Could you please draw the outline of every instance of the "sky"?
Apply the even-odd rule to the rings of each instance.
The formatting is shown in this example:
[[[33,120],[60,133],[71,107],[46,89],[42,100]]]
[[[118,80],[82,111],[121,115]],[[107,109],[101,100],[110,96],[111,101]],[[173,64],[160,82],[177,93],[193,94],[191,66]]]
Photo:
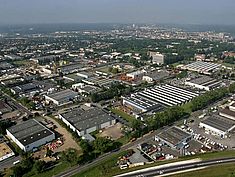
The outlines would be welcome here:
[[[218,24],[235,25],[235,0],[0,0],[0,24],[15,24],[60,23],[143,23],[190,24]]]

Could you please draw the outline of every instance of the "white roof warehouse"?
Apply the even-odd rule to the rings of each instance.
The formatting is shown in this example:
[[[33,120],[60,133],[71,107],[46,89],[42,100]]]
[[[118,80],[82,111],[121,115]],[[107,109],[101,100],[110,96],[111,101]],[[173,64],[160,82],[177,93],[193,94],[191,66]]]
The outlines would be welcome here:
[[[55,139],[55,135],[54,132],[53,132],[34,119],[31,119],[14,126],[13,126],[6,130],[7,134],[7,136],[13,140],[22,150],[26,152],[27,151],[34,150],[32,149],[37,148],[40,146],[49,142],[50,142]]]

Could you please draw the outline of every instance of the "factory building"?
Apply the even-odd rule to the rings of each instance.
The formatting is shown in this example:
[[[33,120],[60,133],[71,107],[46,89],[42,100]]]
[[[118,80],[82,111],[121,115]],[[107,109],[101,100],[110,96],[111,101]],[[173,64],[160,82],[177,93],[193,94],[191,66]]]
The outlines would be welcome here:
[[[180,149],[184,147],[184,145],[188,143],[191,140],[192,136],[192,135],[182,130],[177,127],[174,126],[162,132],[155,136],[155,140],[163,142],[165,144],[166,144],[172,148],[176,149]]]
[[[219,64],[208,62],[197,61],[197,62],[192,63],[185,66],[181,67],[181,69],[190,70],[188,71],[193,71],[204,74],[209,75],[210,75],[215,71],[219,69],[221,65]]]
[[[95,107],[96,108],[91,108],[87,110],[85,110],[81,108],[76,108],[67,112],[60,114],[59,115],[59,119],[61,119],[66,125],[80,136],[83,136],[90,133],[94,132],[94,131],[109,127],[115,124],[116,122],[116,120],[112,115],[105,111],[99,108]]]
[[[26,152],[29,151],[36,149],[42,145],[43,145],[54,140],[55,138],[55,134],[50,130],[34,119],[31,119],[11,127],[6,130],[7,134],[8,137],[19,146],[22,150]]]
[[[214,115],[210,117],[199,123],[199,127],[205,129],[205,131],[206,133],[221,137],[222,138],[227,138],[228,133],[235,128],[235,121],[218,115]]]
[[[124,97],[123,100],[123,105],[133,110],[139,111],[140,113],[150,111],[154,109],[158,108],[161,106],[172,106],[181,105],[188,102],[198,95],[198,94],[187,90],[170,85],[161,85],[163,86],[158,86],[146,89],[143,91],[132,94],[131,95],[130,97]]]
[[[78,97],[78,93],[73,91],[69,89],[65,90],[58,92],[48,95],[45,95],[45,99],[47,103],[53,102],[52,103],[57,105],[59,106],[67,104],[74,100],[76,100]]]
[[[203,76],[201,77],[184,82],[186,83],[184,84],[192,87],[195,88],[202,90],[206,90],[207,91],[212,90],[221,86],[222,83],[223,82],[216,79],[214,79],[208,76]]]

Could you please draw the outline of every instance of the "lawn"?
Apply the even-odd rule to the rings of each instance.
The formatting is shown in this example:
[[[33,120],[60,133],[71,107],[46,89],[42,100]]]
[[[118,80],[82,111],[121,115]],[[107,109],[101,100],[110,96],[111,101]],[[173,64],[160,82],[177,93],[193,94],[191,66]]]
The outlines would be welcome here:
[[[177,175],[173,175],[170,177],[197,177],[201,176],[206,177],[231,177],[235,176],[235,165],[233,164],[223,164],[225,165],[220,165],[211,167],[204,169],[196,171],[189,172],[183,173]]]
[[[114,108],[112,108],[111,111],[115,114],[121,116],[121,117],[129,122],[132,122],[135,118],[132,116],[131,116],[124,112],[118,109]]]
[[[130,139],[129,137],[125,136],[122,137],[116,140],[118,142],[122,144],[123,145],[128,143]]]
[[[49,170],[39,174],[33,175],[31,176],[36,177],[51,177],[64,171],[71,167],[69,163],[65,162],[63,162],[59,164],[53,168]]]
[[[119,157],[127,153],[126,151],[125,151],[118,154],[114,155],[111,157],[105,160],[104,160],[98,164],[94,167],[92,167],[89,169],[81,172],[73,176],[74,177],[106,177],[110,177],[112,176],[120,170],[116,164]]]
[[[200,158],[204,160],[216,159],[221,158],[231,157],[235,157],[235,152],[234,150],[230,150],[228,151],[212,152],[201,154],[196,155],[192,156],[187,156],[180,158],[183,159],[189,159],[196,158]]]

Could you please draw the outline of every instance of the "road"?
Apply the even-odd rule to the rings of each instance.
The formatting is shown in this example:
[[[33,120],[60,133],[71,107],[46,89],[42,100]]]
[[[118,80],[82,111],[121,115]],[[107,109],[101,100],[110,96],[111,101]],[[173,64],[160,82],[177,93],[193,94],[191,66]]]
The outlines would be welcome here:
[[[187,164],[174,165],[166,167],[158,168],[157,169],[149,168],[149,170],[146,169],[142,170],[138,170],[133,172],[122,174],[115,177],[134,177],[139,176],[144,177],[148,177],[162,175],[166,175],[170,173],[178,172],[187,170],[200,168],[205,167],[207,167],[220,164],[231,163],[235,163],[235,158],[233,157],[231,158],[226,158],[210,160],[205,161],[195,162]]]
[[[141,143],[146,142],[147,142],[153,138],[153,136],[160,132],[156,131],[155,132],[148,134],[143,137],[140,138],[135,141],[125,145],[120,148],[121,149],[115,152],[110,152],[105,154],[101,156],[89,163],[81,166],[79,165],[76,166],[69,169],[64,172],[61,173],[57,175],[54,176],[57,177],[69,177],[76,174],[80,172],[96,165],[101,161],[106,159],[112,156],[128,149],[132,147],[132,146],[136,146]]]
[[[19,160],[23,159],[19,156],[15,156],[10,158],[9,158],[1,162],[0,163],[0,171],[3,171],[5,167],[6,168],[9,168],[15,165],[12,163],[18,160]]]

